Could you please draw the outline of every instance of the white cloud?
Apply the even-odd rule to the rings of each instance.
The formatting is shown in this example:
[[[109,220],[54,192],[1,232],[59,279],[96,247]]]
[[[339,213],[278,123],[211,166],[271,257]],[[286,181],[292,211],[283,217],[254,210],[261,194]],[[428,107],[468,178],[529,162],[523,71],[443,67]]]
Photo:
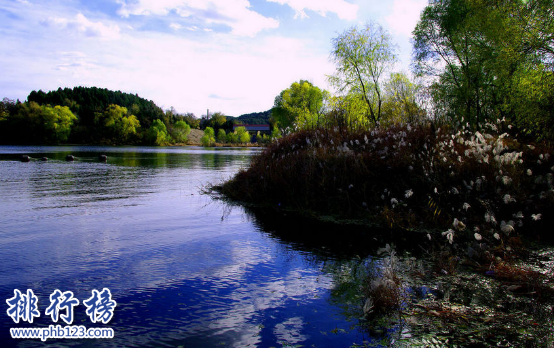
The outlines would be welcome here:
[[[44,25],[58,27],[56,28],[66,30],[75,31],[89,37],[99,37],[105,39],[117,39],[120,35],[120,28],[116,25],[106,25],[100,22],[93,22],[86,18],[82,13],[78,13],[74,18],[54,17],[50,17],[41,23]]]
[[[294,317],[286,320],[286,321],[276,324],[273,332],[278,341],[286,342],[288,344],[294,345],[303,342],[309,338],[301,333],[305,325],[301,317]]]
[[[411,37],[413,31],[420,18],[421,12],[429,2],[426,0],[394,0],[392,8],[392,13],[384,18],[389,26],[395,33],[409,37]]]
[[[169,26],[171,29],[176,30],[180,30],[182,27],[182,25],[178,23],[170,23]]]
[[[310,10],[318,13],[325,17],[327,12],[334,13],[341,19],[348,20],[355,20],[357,16],[358,5],[352,4],[342,0],[267,0],[270,2],[275,2],[282,5],[286,4],[296,11],[295,18],[307,18],[308,16],[305,11]]]
[[[101,40],[78,44],[73,40],[60,40],[53,43],[60,50],[41,57],[39,70],[41,74],[31,79],[32,71],[20,71],[23,80],[30,80],[28,92],[33,89],[49,90],[80,85],[101,87],[138,94],[142,97],[153,100],[160,106],[166,108],[173,106],[180,112],[192,112],[201,117],[208,108],[212,111],[221,111],[228,115],[238,116],[244,113],[267,110],[272,107],[276,95],[299,79],[307,79],[325,89],[325,74],[331,74],[334,69],[326,54],[319,55],[312,53],[309,41],[276,36],[247,39],[221,34],[213,34],[199,42],[165,33],[125,31],[119,40],[106,42]],[[37,61],[31,56],[19,58],[21,66],[28,65],[20,61]]]
[[[238,36],[254,36],[261,31],[265,29],[273,29],[279,27],[279,22],[272,18],[265,17],[254,11],[250,10],[250,3],[246,0],[214,0],[210,1],[200,0],[119,0],[117,1],[121,6],[119,14],[125,17],[132,15],[156,15],[163,16],[167,15],[172,11],[183,17],[204,21],[208,25],[213,23],[226,25],[232,29],[232,33]]]

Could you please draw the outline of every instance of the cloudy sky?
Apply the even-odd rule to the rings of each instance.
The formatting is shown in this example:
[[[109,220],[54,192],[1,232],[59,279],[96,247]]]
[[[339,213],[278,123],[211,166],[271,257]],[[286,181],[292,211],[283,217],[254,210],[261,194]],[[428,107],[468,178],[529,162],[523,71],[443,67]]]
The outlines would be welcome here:
[[[326,75],[333,74],[334,66],[330,61],[331,39],[354,25],[360,26],[370,20],[380,23],[392,34],[400,56],[399,68],[408,71],[411,54],[410,34],[428,0],[0,0],[0,96],[24,101],[31,90],[49,91],[60,87],[93,86],[137,94],[166,109],[172,106],[179,112],[194,112],[199,118],[208,109],[234,116],[251,112],[264,111],[272,107],[275,96],[299,79],[306,79],[320,87],[327,88]]]

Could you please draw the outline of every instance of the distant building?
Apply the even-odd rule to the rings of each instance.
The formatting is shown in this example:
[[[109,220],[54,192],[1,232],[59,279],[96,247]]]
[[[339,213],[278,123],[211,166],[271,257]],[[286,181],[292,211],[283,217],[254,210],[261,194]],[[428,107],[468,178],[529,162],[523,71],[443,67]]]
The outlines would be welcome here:
[[[257,133],[258,131],[261,133],[270,133],[270,125],[266,124],[249,125],[245,124],[235,124],[237,125],[233,125],[233,131],[238,127],[245,127],[248,132],[253,133]]]

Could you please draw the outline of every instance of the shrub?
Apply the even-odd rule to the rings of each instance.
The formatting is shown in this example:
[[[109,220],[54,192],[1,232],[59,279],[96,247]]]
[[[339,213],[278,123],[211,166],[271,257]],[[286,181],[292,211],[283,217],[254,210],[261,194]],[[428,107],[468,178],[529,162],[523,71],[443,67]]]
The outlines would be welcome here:
[[[215,141],[214,130],[212,127],[206,127],[204,134],[201,138],[201,142],[202,146],[213,146],[215,145]]]

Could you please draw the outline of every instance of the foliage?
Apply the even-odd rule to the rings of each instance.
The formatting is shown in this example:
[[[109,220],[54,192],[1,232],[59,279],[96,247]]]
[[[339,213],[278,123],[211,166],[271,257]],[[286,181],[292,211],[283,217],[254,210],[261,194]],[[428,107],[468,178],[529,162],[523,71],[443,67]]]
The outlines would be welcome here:
[[[415,70],[420,76],[435,77],[430,87],[437,114],[447,122],[454,123],[468,122],[474,127],[488,120],[507,118],[522,129],[541,138],[550,139],[554,136],[553,127],[554,108],[552,102],[554,96],[552,75],[554,67],[554,17],[552,1],[548,0],[510,1],[490,2],[482,0],[441,0],[431,2],[424,10],[414,32],[414,42]]]
[[[103,136],[118,143],[127,143],[131,138],[137,134],[137,129],[140,128],[140,123],[135,115],[129,115],[127,108],[113,104],[108,106],[103,113],[98,113],[95,118],[95,123],[98,125]]]
[[[224,129],[219,129],[217,133],[217,142],[222,143],[226,143],[227,141],[227,135]]]
[[[157,145],[166,145],[171,142],[171,136],[167,133],[167,129],[164,123],[159,119],[158,119],[153,122],[148,131],[148,140],[150,144]]]
[[[59,88],[55,91],[51,91],[46,93],[40,90],[31,92],[28,97],[29,102],[33,101],[41,105],[53,105],[68,106],[74,114],[79,115],[80,132],[86,132],[90,129],[94,129],[94,122],[96,114],[103,112],[111,105],[114,104],[127,108],[130,112],[136,116],[142,126],[148,129],[154,120],[163,118],[164,112],[152,102],[132,94],[95,87],[76,87],[74,88]],[[80,134],[81,138],[90,137],[90,134]]]
[[[282,132],[292,128],[305,129],[319,127],[322,117],[324,102],[329,92],[323,91],[306,80],[300,80],[299,82],[295,82],[288,88],[282,91],[275,99],[274,106],[272,110],[272,116],[276,121],[278,126]]]
[[[68,107],[54,106],[56,107],[42,106],[34,102],[22,103],[15,103],[5,99],[2,103],[2,117],[0,120],[0,125],[2,140],[12,143],[51,143],[56,144],[67,141],[71,132],[71,127],[77,119]]]
[[[226,141],[226,142],[231,144],[235,144],[239,143],[239,139],[237,133],[235,132],[230,132],[227,134]]]
[[[196,118],[196,116],[192,113],[187,113],[185,114],[180,116],[182,119],[184,121],[189,125],[191,129],[199,129],[200,127],[200,119]]]
[[[182,120],[178,120],[171,128],[171,136],[176,142],[181,143],[186,143],[188,139],[188,136],[191,131],[191,128],[189,124]]]
[[[93,87],[76,87],[72,89],[67,88],[49,92],[34,91],[29,94],[28,102],[23,103],[5,98],[0,103],[0,142],[10,144],[61,143],[66,142],[95,144],[99,143],[110,144],[168,144],[174,141],[185,142],[190,128],[199,128],[200,121],[192,113],[180,114],[172,107],[164,112],[151,101],[146,100],[135,95]],[[163,123],[163,128],[156,119]],[[169,134],[174,135],[174,139]]]
[[[7,120],[10,115],[14,110],[16,106],[16,102],[13,100],[8,99],[10,98],[3,98],[3,99],[0,103],[0,122],[5,121]]]
[[[269,144],[271,140],[271,135],[265,134],[261,134],[261,133],[259,130],[256,135],[256,142],[259,144]]]
[[[280,130],[276,127],[274,127],[271,132],[270,139],[271,140],[276,140],[282,137],[282,134]]]
[[[217,130],[225,127],[227,122],[227,118],[223,113],[219,112],[214,112],[209,119],[207,115],[203,116],[200,122],[200,128],[202,129],[206,129],[204,128],[209,127],[215,130]]]
[[[420,94],[421,86],[411,81],[406,74],[399,72],[394,72],[386,82],[384,87],[385,93],[384,101],[382,107],[384,121],[384,125],[389,124],[396,125],[404,123],[415,123],[424,119],[426,115],[424,111],[419,105],[418,98]]]
[[[328,111],[325,118],[325,127],[331,129],[335,127],[342,131],[358,131],[370,128],[372,123],[366,116],[367,106],[362,96],[358,94],[347,94],[343,96],[335,96],[330,98]]]
[[[330,82],[338,88],[342,93],[357,95],[365,102],[367,108],[364,115],[375,125],[381,121],[384,94],[383,89],[383,80],[385,75],[392,67],[396,60],[395,51],[390,35],[378,24],[370,22],[361,29],[353,27],[345,31],[333,40],[332,57],[337,67],[336,74],[330,77]]]
[[[206,127],[204,131],[204,135],[202,136],[201,141],[202,146],[211,146],[215,145],[215,136],[214,129],[211,127]]]
[[[239,126],[241,127],[236,127],[235,131],[234,132],[236,135],[238,141],[236,142],[241,143],[249,143],[251,139],[249,132],[247,131],[245,127]]]
[[[77,117],[72,113],[68,107],[63,107],[58,105],[52,108],[47,106],[42,106],[42,111],[43,125],[46,132],[46,138],[56,144],[67,140],[70,134],[71,125],[77,120]]]

